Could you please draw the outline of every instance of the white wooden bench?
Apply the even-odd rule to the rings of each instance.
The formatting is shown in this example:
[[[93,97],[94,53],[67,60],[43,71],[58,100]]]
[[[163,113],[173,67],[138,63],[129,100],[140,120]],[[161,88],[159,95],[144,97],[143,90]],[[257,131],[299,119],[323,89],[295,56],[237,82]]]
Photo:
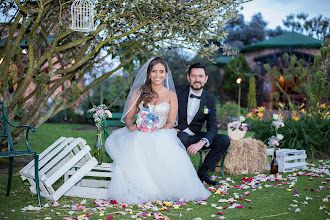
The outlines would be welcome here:
[[[98,196],[102,192],[104,197],[106,195],[105,191],[109,180],[98,180],[89,179],[85,180],[84,177],[111,177],[111,164],[107,164],[97,165],[97,160],[89,154],[91,149],[87,144],[85,140],[81,138],[61,137],[39,155],[39,169],[41,196],[51,200],[58,200],[61,196],[66,195],[91,198],[85,195],[94,194],[91,190],[95,191],[95,195]],[[20,172],[21,176],[23,180],[27,179],[31,185],[30,190],[35,193],[34,163],[30,161]]]

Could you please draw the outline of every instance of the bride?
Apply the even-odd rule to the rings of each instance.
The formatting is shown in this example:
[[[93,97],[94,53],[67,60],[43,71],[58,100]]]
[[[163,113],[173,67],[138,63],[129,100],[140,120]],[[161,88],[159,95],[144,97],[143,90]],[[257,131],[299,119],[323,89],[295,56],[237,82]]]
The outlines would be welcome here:
[[[129,204],[138,204],[150,201],[177,201],[198,200],[207,199],[210,193],[203,185],[199,179],[187,153],[184,146],[177,137],[177,132],[174,128],[176,121],[178,110],[178,104],[172,77],[167,65],[161,58],[157,57],[148,61],[140,70],[135,79],[127,100],[122,119],[126,126],[113,132],[107,139],[105,143],[105,147],[108,153],[114,162],[113,175],[108,188],[107,199]],[[156,131],[150,133],[139,131],[136,125],[133,124],[133,120],[136,113],[144,107],[148,108],[159,117],[159,121]]]

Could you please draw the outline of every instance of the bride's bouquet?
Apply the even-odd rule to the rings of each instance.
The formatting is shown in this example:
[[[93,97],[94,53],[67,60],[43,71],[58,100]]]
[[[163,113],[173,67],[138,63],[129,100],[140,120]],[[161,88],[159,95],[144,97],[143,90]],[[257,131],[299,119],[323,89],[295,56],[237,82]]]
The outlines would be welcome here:
[[[143,132],[151,132],[155,131],[158,125],[159,121],[159,117],[154,113],[150,112],[150,109],[148,108],[142,108],[137,115],[136,124],[139,130]]]

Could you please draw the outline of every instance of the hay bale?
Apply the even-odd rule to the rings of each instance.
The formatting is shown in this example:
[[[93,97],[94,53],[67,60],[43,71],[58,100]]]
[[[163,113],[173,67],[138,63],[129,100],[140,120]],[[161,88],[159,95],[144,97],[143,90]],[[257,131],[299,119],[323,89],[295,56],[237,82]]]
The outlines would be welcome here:
[[[267,146],[262,141],[254,139],[249,137],[250,138],[246,138],[238,140],[231,140],[230,149],[225,159],[224,168],[224,172],[228,174],[240,175],[241,174],[252,174],[258,172],[263,172],[267,163],[267,157],[268,159],[266,148],[267,150]],[[220,172],[220,168],[218,166],[215,170],[216,172]],[[220,164],[221,160],[219,163]]]

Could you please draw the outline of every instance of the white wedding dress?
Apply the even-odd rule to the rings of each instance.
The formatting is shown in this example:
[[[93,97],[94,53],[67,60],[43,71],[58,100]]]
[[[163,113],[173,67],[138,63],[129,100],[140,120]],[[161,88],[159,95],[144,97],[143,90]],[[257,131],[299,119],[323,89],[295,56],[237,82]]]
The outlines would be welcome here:
[[[184,146],[177,137],[177,133],[175,129],[161,129],[157,131],[149,133],[136,130],[131,133],[126,126],[114,131],[107,139],[105,143],[105,147],[108,153],[114,162],[113,175],[110,182],[107,195],[107,199],[128,204],[138,204],[150,201],[178,201],[187,200],[192,201],[206,199],[209,197],[210,193],[203,185],[199,179]],[[159,118],[158,128],[166,124],[170,107],[170,103],[162,103],[157,105],[149,105],[150,111],[156,113]]]

